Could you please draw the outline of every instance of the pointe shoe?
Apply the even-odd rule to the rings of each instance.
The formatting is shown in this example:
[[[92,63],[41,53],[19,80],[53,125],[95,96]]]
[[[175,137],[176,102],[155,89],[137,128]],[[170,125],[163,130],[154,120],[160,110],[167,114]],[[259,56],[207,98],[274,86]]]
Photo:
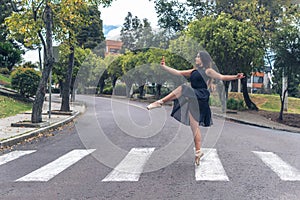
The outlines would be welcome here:
[[[163,101],[161,100],[157,100],[159,101],[156,101],[148,105],[147,108],[149,110],[162,107],[163,103]]]
[[[200,151],[202,150],[197,150],[195,154],[195,163],[198,167],[200,163],[200,158],[205,154]]]

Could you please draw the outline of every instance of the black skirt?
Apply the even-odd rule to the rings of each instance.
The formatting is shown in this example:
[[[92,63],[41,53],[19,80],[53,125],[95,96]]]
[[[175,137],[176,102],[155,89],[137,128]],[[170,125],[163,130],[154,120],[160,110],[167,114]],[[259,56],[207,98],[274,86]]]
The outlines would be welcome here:
[[[189,113],[192,113],[191,114],[195,120],[199,122],[199,125],[206,127],[210,126],[213,124],[211,116],[211,112],[209,104],[209,100],[210,92],[205,88],[193,88],[189,86],[185,85],[181,85],[182,89],[182,93],[181,96],[174,100],[173,108],[172,111],[171,116],[173,117],[180,122],[186,125],[190,125]]]

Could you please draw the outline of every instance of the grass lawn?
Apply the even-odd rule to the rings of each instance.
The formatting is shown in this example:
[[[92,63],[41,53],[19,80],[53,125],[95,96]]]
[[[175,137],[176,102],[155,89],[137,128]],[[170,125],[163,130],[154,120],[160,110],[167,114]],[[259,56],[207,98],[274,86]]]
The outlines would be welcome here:
[[[252,101],[257,105],[259,109],[268,111],[279,112],[281,107],[280,98],[280,96],[278,95],[257,94],[256,94],[249,94]],[[290,97],[288,99],[288,113],[300,114],[300,98],[296,98]],[[242,93],[229,93],[229,98],[234,98],[243,99]]]
[[[32,109],[32,104],[30,103],[26,103],[19,101],[15,100],[12,98],[10,98],[3,96],[0,95],[0,118],[2,118],[15,115],[22,112],[27,111]]]
[[[1,74],[0,75],[0,84],[5,85],[10,85],[11,83],[11,82],[10,78],[7,77]]]

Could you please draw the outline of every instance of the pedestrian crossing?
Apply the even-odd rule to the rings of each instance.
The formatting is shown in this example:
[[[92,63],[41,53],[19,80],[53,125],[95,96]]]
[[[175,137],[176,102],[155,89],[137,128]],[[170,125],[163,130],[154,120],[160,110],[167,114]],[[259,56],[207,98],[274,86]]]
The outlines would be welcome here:
[[[205,156],[201,161],[200,164],[202,166],[199,166],[195,167],[195,177],[196,181],[229,181],[229,179],[225,171],[217,153],[217,150],[215,149],[202,148],[202,150]]]
[[[103,182],[116,181],[138,181],[140,176],[143,171],[143,167],[153,152],[155,148],[143,148],[139,149],[137,148],[133,148],[115,169],[106,177],[102,180]]]
[[[94,151],[95,151],[95,149],[92,149],[88,150],[74,150],[64,155],[52,162],[42,167],[23,177],[15,181],[18,181],[16,182],[25,181],[44,181],[42,182],[48,181],[52,178],[60,173],[72,165],[80,160]]]
[[[155,148],[132,148],[120,163],[115,166],[114,169],[103,178],[101,182],[135,182],[139,181],[145,167],[152,154],[155,150]],[[85,157],[93,153],[97,149],[75,149],[70,151],[51,162],[37,169],[33,169],[33,171],[15,180],[15,182],[47,182],[75,164]],[[195,166],[194,177],[195,175],[195,181],[211,181],[226,182],[231,181],[226,172],[218,153],[217,149],[211,148],[202,148],[204,155],[201,159],[200,166]],[[285,161],[279,156],[272,152],[252,151],[254,158],[258,158],[260,161],[283,181],[300,181],[300,171]],[[0,156],[0,167],[12,162],[22,157],[30,157],[31,154],[37,153],[36,150],[17,150]]]
[[[257,155],[263,162],[279,176],[281,180],[288,181],[300,181],[300,171],[295,168],[287,163],[288,162],[283,161],[280,157],[275,154],[271,152],[261,152],[253,151],[253,153]]]
[[[30,154],[35,152],[35,150],[28,150],[26,151],[14,151],[7,154],[1,156],[0,159],[0,166],[14,160],[26,155]]]

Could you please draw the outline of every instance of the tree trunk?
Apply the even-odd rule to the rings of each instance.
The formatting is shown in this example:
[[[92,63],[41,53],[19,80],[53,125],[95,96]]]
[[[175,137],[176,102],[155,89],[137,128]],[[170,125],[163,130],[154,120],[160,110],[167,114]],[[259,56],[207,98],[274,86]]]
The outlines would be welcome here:
[[[133,84],[131,82],[127,82],[129,83],[126,83],[126,97],[129,98],[130,98],[130,91]]]
[[[227,102],[225,91],[225,87],[223,87],[224,85],[220,82],[218,82],[217,86],[217,90],[219,98],[219,99],[221,103],[222,112],[225,113],[226,111],[226,104],[227,106],[226,102]]]
[[[45,18],[44,22],[46,25],[46,44],[42,42],[44,47],[45,65],[43,70],[41,79],[37,90],[35,99],[33,105],[31,118],[31,122],[34,123],[38,123],[42,122],[42,109],[45,97],[47,82],[51,70],[53,66],[54,60],[53,55],[52,34],[52,26],[53,22],[52,17],[52,10],[50,6],[49,5],[49,0],[46,0],[45,5],[46,3],[45,12]]]
[[[131,88],[133,84],[133,82],[132,77],[123,76],[123,81],[125,82],[126,86],[126,97],[129,98],[130,98],[130,94]]]
[[[142,86],[139,86],[139,98],[143,98],[144,89],[144,85],[140,85]]]
[[[250,98],[248,93],[247,86],[247,77],[246,77],[241,80],[242,84],[242,87],[244,100],[249,110],[254,110],[258,111],[258,109],[256,105],[256,104],[253,103]]]
[[[74,63],[74,48],[71,44],[70,49],[69,60],[67,74],[66,72],[65,80],[63,86],[62,98],[62,102],[60,111],[70,112],[70,90],[72,75]]]
[[[105,85],[105,79],[104,78],[100,78],[99,85],[99,93],[102,94],[103,94],[103,92]]]
[[[70,89],[71,91],[71,102],[75,102],[76,89],[75,88],[75,77],[74,79],[72,74],[71,83]]]
[[[235,80],[231,81],[231,89],[232,87],[231,91],[234,92],[238,92],[238,80]]]
[[[228,96],[229,84],[231,83],[228,81],[224,81],[225,93],[225,99],[227,103]]]
[[[286,88],[283,93],[283,96],[280,92],[281,107],[279,115],[279,118],[278,118],[281,122],[283,119],[283,113],[284,109],[285,97],[288,90],[287,88]]]
[[[161,91],[162,85],[161,84],[157,84],[156,87],[156,99],[160,99],[161,95]]]
[[[63,82],[64,81],[60,80],[59,81],[60,95],[61,98],[62,96],[63,86]]]
[[[117,78],[116,76],[112,76],[112,86],[114,90],[116,84]]]

